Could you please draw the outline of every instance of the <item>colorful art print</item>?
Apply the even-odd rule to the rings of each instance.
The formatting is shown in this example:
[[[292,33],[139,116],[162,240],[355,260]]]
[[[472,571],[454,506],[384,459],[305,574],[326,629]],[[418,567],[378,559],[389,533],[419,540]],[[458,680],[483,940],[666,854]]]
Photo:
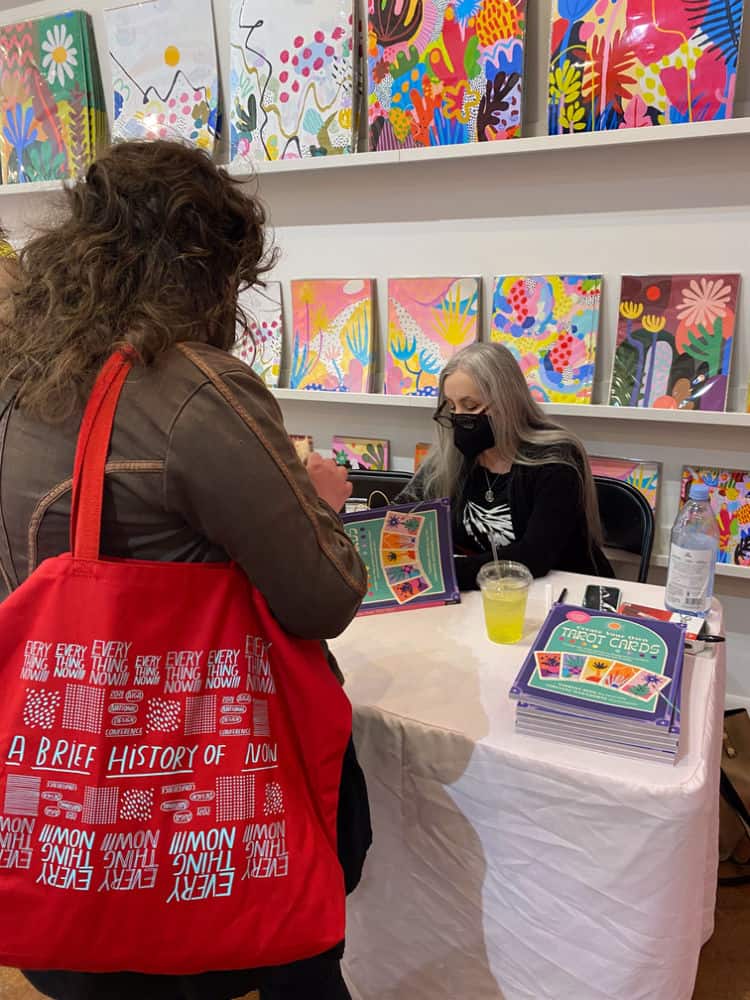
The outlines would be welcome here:
[[[295,159],[352,152],[357,123],[353,55],[355,39],[353,28],[354,0],[232,0],[230,103],[231,133],[231,156],[233,161]]]
[[[415,535],[418,531],[422,522],[421,514],[409,510],[405,512],[396,510],[391,510],[386,522],[386,527],[389,532],[394,532],[409,536]]]
[[[239,303],[248,323],[246,328],[239,327],[233,353],[252,368],[263,380],[268,387],[277,387],[279,383],[283,342],[283,322],[282,289],[280,282],[267,282],[262,286],[258,285],[239,294]]]
[[[673,623],[629,619],[603,612],[566,605],[555,605],[550,612],[510,690],[511,697],[562,710],[575,710],[599,717],[611,717],[623,725],[646,724],[673,732],[679,732],[679,710],[684,647],[684,627]],[[650,698],[633,698],[623,690],[618,690],[601,683],[581,683],[585,672],[591,660],[621,664],[652,675],[659,675],[671,680],[669,701],[656,689]],[[586,664],[580,678],[541,678],[537,670],[535,652],[562,652],[564,658],[571,653],[586,657]]]
[[[627,276],[622,279],[616,347],[610,396],[610,405],[675,409],[721,411],[725,409],[740,278],[737,274],[713,275],[645,276]]]
[[[560,677],[570,679],[576,679],[580,677],[586,662],[586,657],[578,654],[562,653],[561,664]]]
[[[313,437],[309,435],[297,435],[291,434],[290,438],[300,460],[304,463],[308,460],[314,449]]]
[[[717,562],[750,567],[750,472],[714,468],[686,467],[682,470],[681,493],[681,503],[686,503],[691,486],[695,483],[703,483],[709,487],[709,501],[716,518],[719,529],[719,546]]]
[[[491,330],[491,339],[504,345],[514,354],[524,374],[532,396],[539,402],[590,403],[593,389],[602,284],[602,276],[562,275],[541,276],[501,276],[496,279]]]
[[[292,281],[293,325],[292,355],[289,382],[291,389],[343,392],[370,392],[372,379],[372,358],[374,346],[373,311],[373,281],[364,279],[313,279]]]
[[[415,396],[437,396],[440,373],[445,365],[457,351],[477,341],[479,334],[479,278],[406,278],[390,279],[388,283],[388,340],[386,356],[385,394]]]
[[[587,657],[586,663],[580,675],[580,680],[597,684],[601,683],[605,675],[609,670],[613,664],[612,660],[595,657]]]
[[[456,603],[460,602],[460,594],[455,575],[451,523],[450,502],[445,499],[420,505],[417,513],[411,505],[343,515],[344,527],[368,569],[368,590],[359,613],[363,615]],[[417,545],[412,549],[384,550],[382,543],[385,534],[395,532],[397,525],[388,521],[416,526]],[[407,580],[394,580],[394,570],[403,571],[408,565],[410,574]]]
[[[656,510],[661,474],[661,463],[646,461],[634,461],[616,458],[589,456],[592,474],[596,476],[603,476],[625,482],[635,487],[644,496],[652,510]]]
[[[545,677],[559,677],[561,673],[561,666],[562,654],[557,653],[537,652],[535,656],[536,663],[540,676]]]
[[[417,443],[415,447],[414,466],[414,471],[417,471],[429,453],[431,445],[426,443]]]
[[[635,677],[639,674],[638,668],[619,663],[614,663],[608,673],[603,677],[602,682],[605,686],[615,689],[622,689]]]
[[[369,87],[368,94],[370,150],[385,150],[492,141],[520,135],[526,6],[523,0],[368,0],[369,25],[368,42]]]
[[[213,153],[220,123],[219,100],[219,78],[211,0],[149,0],[105,11],[113,90],[113,139],[167,139],[187,142]]]
[[[549,134],[634,128],[731,118],[734,101],[737,63],[743,16],[743,0],[694,0],[648,6],[638,0],[553,0],[548,88]]]
[[[670,678],[664,676],[660,674],[655,674],[640,670],[632,680],[627,683],[623,689],[623,693],[628,694],[648,702],[661,692],[670,682]]]
[[[389,468],[390,446],[388,440],[376,439],[364,439],[335,436],[332,441],[333,457],[337,464],[355,470],[370,470],[385,471]]]
[[[65,13],[0,27],[0,163],[3,183],[10,184],[83,177],[94,158],[99,143],[106,139],[107,120],[91,21],[83,11]]]
[[[381,546],[381,555],[383,566],[400,566],[415,562],[417,558],[418,547],[392,549]]]
[[[391,529],[386,526],[381,540],[381,544],[384,549],[392,549],[413,548],[417,542],[417,533],[401,532],[399,528]]]

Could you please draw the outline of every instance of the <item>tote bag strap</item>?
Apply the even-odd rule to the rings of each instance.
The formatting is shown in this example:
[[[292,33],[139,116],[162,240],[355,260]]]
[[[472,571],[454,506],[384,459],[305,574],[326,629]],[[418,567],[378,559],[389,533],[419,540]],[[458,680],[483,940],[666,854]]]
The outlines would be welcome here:
[[[78,438],[74,469],[71,512],[71,550],[75,559],[98,560],[100,552],[101,524],[105,470],[115,414],[123,385],[132,366],[132,359],[126,352],[117,352],[106,362],[98,376],[85,410]]]
[[[0,576],[5,584],[9,594],[18,586],[19,582],[12,556],[5,518],[0,506]],[[8,397],[4,403],[0,403],[0,470],[2,468],[8,425],[17,394],[13,393]]]

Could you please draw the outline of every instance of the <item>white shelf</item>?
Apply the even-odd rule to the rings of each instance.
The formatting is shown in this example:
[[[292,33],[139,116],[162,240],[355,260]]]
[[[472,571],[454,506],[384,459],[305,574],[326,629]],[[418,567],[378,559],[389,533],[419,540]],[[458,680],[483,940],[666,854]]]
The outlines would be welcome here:
[[[66,181],[40,181],[17,184],[4,184],[0,185],[0,196],[24,196],[51,193],[58,193],[64,190]]]
[[[486,159],[534,155],[545,156],[581,150],[595,151],[616,148],[660,146],[664,144],[709,139],[714,143],[721,138],[729,139],[750,135],[750,117],[718,121],[691,123],[645,128],[552,136],[544,135],[486,143],[478,143],[376,152],[363,152],[350,154],[269,161],[236,160],[227,166],[228,173],[238,179],[250,180],[257,175],[316,173],[320,171],[388,167],[400,164],[443,163],[456,160],[471,162]],[[63,189],[64,181],[45,181],[0,186],[0,196],[14,196],[53,193]]]
[[[552,416],[586,419],[602,419],[647,422],[652,422],[729,427],[750,428],[750,413],[694,411],[678,411],[654,409],[628,408],[594,404],[544,404],[543,409]],[[409,397],[371,393],[345,393],[282,389],[274,389],[274,393],[279,400],[320,404],[367,405],[376,406],[427,409],[434,409],[436,404],[435,397]]]
[[[750,118],[735,118],[730,120],[691,123],[645,128],[551,136],[545,135],[485,143],[475,143],[379,152],[365,152],[349,154],[276,161],[235,161],[228,166],[228,173],[239,179],[249,179],[258,174],[296,173],[387,166],[411,163],[435,163],[453,160],[474,161],[481,159],[536,154],[541,156],[580,150],[599,150],[710,139],[750,136]]]

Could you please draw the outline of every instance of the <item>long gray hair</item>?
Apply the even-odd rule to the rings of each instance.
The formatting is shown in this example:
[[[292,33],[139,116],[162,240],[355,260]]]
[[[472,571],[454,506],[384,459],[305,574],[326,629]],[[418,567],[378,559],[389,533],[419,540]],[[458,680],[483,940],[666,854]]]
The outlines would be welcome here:
[[[531,395],[520,367],[509,350],[498,343],[477,343],[464,348],[451,359],[441,373],[438,406],[445,404],[445,382],[454,372],[463,371],[473,379],[484,403],[491,408],[490,416],[495,438],[495,446],[503,460],[513,464],[531,466],[550,464],[566,464],[575,468],[581,479],[583,500],[589,534],[592,541],[601,543],[601,529],[596,492],[585,448],[579,439],[561,426],[549,420]],[[457,498],[462,492],[467,471],[463,457],[454,444],[452,429],[438,425],[437,439],[424,463],[424,488],[426,496]]]

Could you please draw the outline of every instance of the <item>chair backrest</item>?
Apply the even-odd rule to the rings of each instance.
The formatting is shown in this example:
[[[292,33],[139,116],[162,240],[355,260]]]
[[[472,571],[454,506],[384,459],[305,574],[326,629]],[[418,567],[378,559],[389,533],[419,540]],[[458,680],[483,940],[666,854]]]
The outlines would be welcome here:
[[[648,502],[641,492],[629,483],[605,476],[594,476],[605,546],[640,555],[638,582],[647,582],[655,532],[654,514]]]
[[[395,498],[413,478],[412,473],[402,472],[359,470],[349,472],[349,480],[353,486],[353,492],[350,502],[366,504],[372,508],[382,507],[392,502]]]

